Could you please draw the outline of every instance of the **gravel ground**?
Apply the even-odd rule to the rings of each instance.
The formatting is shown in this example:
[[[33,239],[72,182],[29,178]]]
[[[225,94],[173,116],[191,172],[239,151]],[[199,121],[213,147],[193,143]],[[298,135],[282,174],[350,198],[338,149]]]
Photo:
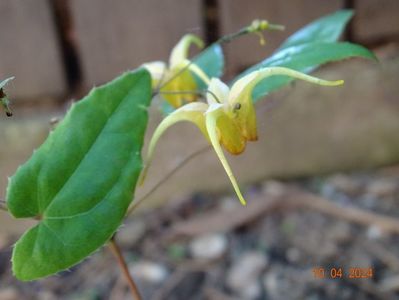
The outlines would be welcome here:
[[[144,299],[269,299],[273,300],[294,299],[399,299],[399,234],[385,232],[375,224],[364,225],[306,208],[266,210],[250,217],[236,213],[247,209],[240,206],[234,195],[216,195],[198,194],[178,204],[166,206],[130,219],[118,232],[117,241],[126,257],[130,270],[137,282]],[[8,237],[0,240],[0,300],[27,299],[130,299],[124,280],[114,259],[106,246],[83,263],[67,272],[36,282],[20,283],[10,275],[11,244],[15,237]],[[344,208],[353,207],[385,216],[399,218],[399,168],[392,167],[377,171],[351,174],[336,174],[321,178],[311,178],[281,183],[269,181],[247,188],[247,199],[267,197],[280,189],[291,187],[316,194]],[[219,224],[228,224],[218,230],[185,236],[173,234],[177,224],[184,224],[197,217],[206,221],[207,216],[219,213],[220,217]],[[207,221],[196,225],[207,229]],[[228,225],[240,218],[240,225]]]

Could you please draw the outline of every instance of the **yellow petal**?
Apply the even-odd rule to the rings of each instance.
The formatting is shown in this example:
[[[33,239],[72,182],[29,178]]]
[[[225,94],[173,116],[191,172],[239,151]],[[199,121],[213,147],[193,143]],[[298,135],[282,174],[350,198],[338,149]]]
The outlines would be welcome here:
[[[219,142],[219,137],[217,129],[217,120],[223,112],[220,108],[219,110],[215,110],[206,113],[206,118],[205,116],[206,124],[206,128],[208,132],[211,143],[227,174],[240,201],[242,205],[246,206],[246,202],[240,190],[236,180],[228,163],[224,155],[223,151]]]
[[[255,141],[258,139],[257,130],[256,114],[254,106],[252,100],[252,88],[248,88],[256,78],[257,74],[254,72],[245,76],[237,81],[231,88],[227,102],[227,113],[231,119],[235,122],[240,129],[241,135],[247,140],[251,141]]]
[[[198,94],[194,93],[191,94],[186,92],[197,90],[197,84],[193,76],[189,70],[185,70],[181,73],[181,68],[175,68],[168,73],[168,78],[164,79],[165,84],[160,89],[161,93],[166,92],[165,94],[162,94],[163,98],[172,106],[175,108],[179,108],[185,104],[196,101],[198,98]],[[171,81],[170,78],[174,78]]]
[[[288,68],[282,67],[266,67],[268,68],[263,68],[256,71],[252,72],[238,80],[232,87],[229,99],[229,101],[234,102],[241,94],[245,93],[250,94],[257,83],[265,78],[276,75],[283,75],[310,82],[315,84],[327,86],[334,86],[341,85],[345,82],[343,80],[331,81],[323,80],[316,77],[305,74]]]
[[[144,167],[141,173],[139,181],[139,185],[143,184],[146,177],[147,172],[153,157],[154,151],[157,143],[159,139],[168,128],[178,122],[185,121],[189,121],[194,123],[201,131],[207,139],[209,139],[205,124],[205,119],[204,114],[208,107],[208,105],[202,102],[194,102],[186,105],[176,110],[169,115],[159,124],[154,133],[151,139],[149,144],[147,158],[146,156]]]
[[[146,63],[142,65],[145,68],[150,72],[152,80],[152,88],[156,88],[160,83],[161,80],[165,78],[167,74],[164,72],[168,71],[166,69],[166,65],[164,62],[160,61],[153,61],[155,62]]]
[[[172,68],[179,64],[188,57],[188,53],[189,47],[192,43],[196,44],[199,48],[203,48],[204,44],[202,40],[198,37],[196,35],[190,34],[186,34],[188,35],[183,36],[173,49],[170,58],[169,63],[169,67]]]
[[[225,149],[232,154],[237,155],[241,153],[245,150],[246,141],[245,137],[241,134],[240,129],[235,122],[224,113],[221,113],[217,120],[217,126],[220,138],[220,142]]]

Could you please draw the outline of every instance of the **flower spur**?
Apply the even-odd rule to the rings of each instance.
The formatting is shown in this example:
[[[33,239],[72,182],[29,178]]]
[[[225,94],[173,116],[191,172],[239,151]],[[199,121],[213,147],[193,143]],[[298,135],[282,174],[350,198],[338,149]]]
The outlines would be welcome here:
[[[232,154],[241,154],[245,149],[246,141],[257,141],[257,135],[256,114],[252,99],[252,92],[255,86],[264,78],[276,75],[283,75],[306,81],[312,83],[325,86],[335,86],[343,84],[343,80],[333,81],[324,80],[290,69],[282,67],[271,67],[269,68],[263,68],[248,74],[237,81],[232,85],[231,89],[224,83],[215,77],[211,79],[206,95],[207,103],[201,102],[195,102],[186,104],[173,112],[164,119],[156,129],[150,141],[144,168],[141,174],[140,185],[144,182],[149,166],[153,157],[155,148],[159,139],[165,131],[172,125],[181,121],[188,121],[194,123],[201,131],[207,140],[211,143],[228,176],[239,199],[242,204],[247,205],[231,169],[223,152],[223,148]]]

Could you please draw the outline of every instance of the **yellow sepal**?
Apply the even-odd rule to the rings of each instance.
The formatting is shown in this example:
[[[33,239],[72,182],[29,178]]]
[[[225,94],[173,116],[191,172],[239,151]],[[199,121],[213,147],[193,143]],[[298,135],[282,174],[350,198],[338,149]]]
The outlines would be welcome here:
[[[139,181],[139,185],[143,184],[145,180],[147,172],[153,158],[154,151],[159,139],[168,128],[173,125],[179,122],[184,121],[188,121],[194,123],[201,131],[207,139],[209,139],[207,131],[205,125],[205,119],[204,114],[208,106],[204,103],[200,102],[194,102],[186,105],[176,110],[169,115],[159,124],[154,133],[150,141],[148,148],[148,153],[145,159],[144,167],[141,173]]]

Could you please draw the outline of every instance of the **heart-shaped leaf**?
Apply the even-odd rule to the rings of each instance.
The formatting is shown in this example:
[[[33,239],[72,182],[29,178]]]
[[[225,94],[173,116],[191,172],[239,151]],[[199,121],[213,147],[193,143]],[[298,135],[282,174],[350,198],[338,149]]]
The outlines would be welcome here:
[[[107,242],[120,225],[131,202],[137,179],[142,167],[141,150],[148,117],[147,110],[151,97],[151,78],[146,70],[141,69],[137,71],[126,73],[109,83],[93,90],[82,100],[74,105],[62,121],[26,163],[20,167],[10,181],[7,192],[8,208],[12,215],[18,218],[35,218],[39,221],[37,225],[26,232],[15,245],[12,258],[14,275],[21,280],[32,280],[56,273],[76,264]]]

